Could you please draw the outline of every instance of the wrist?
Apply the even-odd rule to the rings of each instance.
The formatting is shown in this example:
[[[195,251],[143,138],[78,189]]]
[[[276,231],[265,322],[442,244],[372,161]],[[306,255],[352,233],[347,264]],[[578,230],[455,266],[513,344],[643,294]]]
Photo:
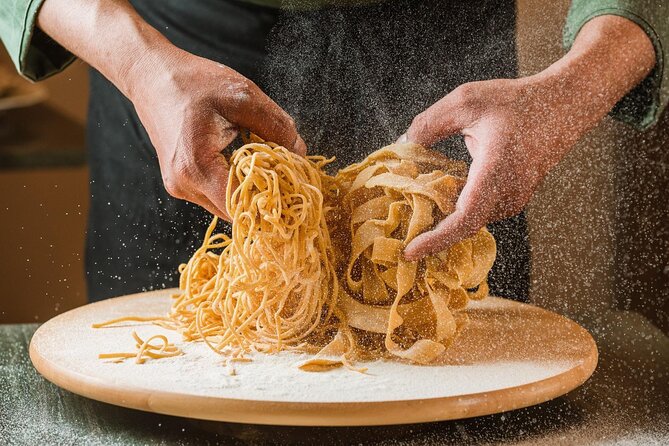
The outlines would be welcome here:
[[[129,99],[133,101],[154,82],[166,69],[172,62],[180,50],[170,42],[156,30],[137,16],[125,16],[121,19],[126,23],[122,27],[124,34],[110,49],[113,54],[108,61],[101,62],[100,67],[96,67],[106,77]]]
[[[126,0],[46,0],[42,5],[37,17],[37,25],[46,33],[63,46],[99,71],[130,99],[153,74],[150,68],[165,63],[169,55],[177,50],[166,38],[143,20]]]
[[[622,17],[610,15],[604,15],[591,20],[583,26],[570,50],[566,55],[544,70],[533,77],[532,81],[549,85],[563,92],[561,100],[565,103],[581,111],[582,118],[593,123],[597,122],[626,94],[648,75],[655,63],[655,52],[651,41],[644,31],[632,21]]]
[[[610,86],[610,81],[589,63],[584,63],[583,57],[573,57],[567,55],[542,72],[530,77],[529,82],[544,92],[546,98],[556,105],[562,111],[584,123],[586,127],[597,122],[608,113],[608,112],[622,96]]]
[[[127,98],[134,102],[147,92],[153,90],[163,77],[169,76],[175,66],[179,65],[178,61],[182,56],[183,51],[162,37],[158,38],[143,36],[124,61],[119,63],[112,81]]]

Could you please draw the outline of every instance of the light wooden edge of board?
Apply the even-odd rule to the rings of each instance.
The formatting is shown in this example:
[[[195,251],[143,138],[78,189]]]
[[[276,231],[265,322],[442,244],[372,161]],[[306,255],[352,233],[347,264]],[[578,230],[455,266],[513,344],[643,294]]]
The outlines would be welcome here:
[[[57,386],[81,396],[123,407],[168,415],[214,421],[284,426],[373,426],[424,423],[468,418],[492,414],[531,406],[548,401],[571,391],[583,384],[593,374],[598,362],[598,349],[590,333],[571,319],[530,304],[518,303],[559,316],[586,333],[591,347],[590,354],[577,366],[557,375],[532,383],[492,391],[456,396],[410,400],[371,402],[320,403],[253,400],[187,395],[180,393],[131,388],[134,397],[127,399],[118,399],[115,388],[102,380],[84,375],[62,367],[41,355],[34,341],[40,334],[41,325],[31,339],[29,350],[30,358],[36,370],[45,378]],[[140,293],[122,297],[129,299],[142,295],[168,293],[173,290],[167,289],[148,293]],[[183,410],[184,403],[192,407],[190,411]],[[501,299],[491,296],[487,299]]]

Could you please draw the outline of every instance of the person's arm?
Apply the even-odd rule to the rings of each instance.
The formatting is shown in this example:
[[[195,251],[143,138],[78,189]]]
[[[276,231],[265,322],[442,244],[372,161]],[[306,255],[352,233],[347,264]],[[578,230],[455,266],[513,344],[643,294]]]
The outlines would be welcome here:
[[[646,32],[655,49],[656,63],[651,72],[616,104],[610,113],[613,117],[641,130],[646,129],[657,123],[663,111],[669,103],[669,69],[666,65],[669,58],[669,2],[653,0],[572,0],[564,29],[563,42],[565,49],[570,49],[583,26],[595,17],[606,15],[614,15],[623,17],[633,22]]]
[[[37,14],[37,27],[55,41],[99,71],[131,100],[156,149],[165,186],[171,195],[200,204],[212,213],[225,218],[225,187],[228,176],[228,166],[221,152],[236,136],[239,128],[246,128],[262,137],[302,154],[307,150],[290,116],[268,97],[252,82],[230,68],[179,49],[143,20],[126,0],[45,0]]]
[[[42,1],[38,0],[9,0],[0,2],[0,41],[6,49],[18,72],[27,79],[33,81],[41,80],[61,71],[69,65],[76,58],[74,56],[39,29],[35,27],[36,16]]]
[[[580,137],[598,123],[622,97],[646,77],[657,63],[653,44],[644,30],[630,20],[615,15],[603,15],[588,21],[581,29],[571,49],[565,56],[537,75],[511,80],[501,79],[463,84],[415,118],[401,141],[409,141],[428,146],[453,134],[462,133],[473,160],[466,183],[458,199],[455,211],[431,230],[416,237],[405,249],[406,258],[414,260],[439,251],[473,234],[484,225],[516,214],[522,210],[548,171],[564,157]]]

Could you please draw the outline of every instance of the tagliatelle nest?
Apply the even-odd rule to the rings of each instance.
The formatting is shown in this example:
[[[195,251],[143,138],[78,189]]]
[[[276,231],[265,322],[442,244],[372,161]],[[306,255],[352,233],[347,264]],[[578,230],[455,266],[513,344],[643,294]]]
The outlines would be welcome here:
[[[412,239],[452,212],[459,192],[465,182],[466,166],[414,144],[391,145],[373,153],[362,162],[341,170],[336,177],[340,192],[340,208],[336,214],[344,217],[332,225],[332,237],[340,257],[339,262],[345,265],[345,278],[342,282],[339,304],[349,326],[367,332],[384,334],[384,348],[392,355],[420,363],[430,363],[449,346],[467,319],[458,311],[465,307],[469,298],[480,299],[488,294],[486,278],[495,258],[496,250],[493,238],[484,227],[473,237],[457,244],[449,249],[417,262],[406,261],[402,255],[403,249]]]

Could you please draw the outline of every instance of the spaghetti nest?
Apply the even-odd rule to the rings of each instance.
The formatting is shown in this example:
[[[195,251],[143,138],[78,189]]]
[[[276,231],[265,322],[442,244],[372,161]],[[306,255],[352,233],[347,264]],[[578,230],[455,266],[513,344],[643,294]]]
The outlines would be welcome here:
[[[332,324],[340,289],[333,263],[334,254],[326,221],[327,206],[335,183],[323,173],[323,167],[328,161],[321,157],[300,158],[282,147],[259,143],[249,143],[233,153],[226,197],[226,207],[232,219],[232,237],[213,233],[217,222],[215,217],[206,232],[203,244],[186,264],[180,266],[180,294],[173,304],[170,316],[187,339],[202,339],[214,350],[232,349],[236,356],[252,349],[265,352],[274,352],[286,349],[305,348],[308,337],[316,337]]]

